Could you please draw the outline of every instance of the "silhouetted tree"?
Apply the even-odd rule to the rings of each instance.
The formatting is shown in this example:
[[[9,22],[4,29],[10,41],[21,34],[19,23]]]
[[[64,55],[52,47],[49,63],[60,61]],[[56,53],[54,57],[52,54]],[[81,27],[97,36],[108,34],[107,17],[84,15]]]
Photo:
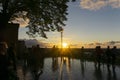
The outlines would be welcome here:
[[[1,29],[5,27],[8,22],[12,22],[17,19],[17,20],[21,18],[25,21],[28,21],[29,23],[28,27],[27,25],[28,30],[27,34],[33,37],[38,36],[36,35],[41,35],[43,37],[47,38],[45,34],[45,31],[51,31],[58,30],[60,26],[65,26],[64,21],[66,21],[67,20],[66,15],[68,14],[67,11],[67,2],[72,1],[76,1],[74,0],[0,0],[0,27]]]

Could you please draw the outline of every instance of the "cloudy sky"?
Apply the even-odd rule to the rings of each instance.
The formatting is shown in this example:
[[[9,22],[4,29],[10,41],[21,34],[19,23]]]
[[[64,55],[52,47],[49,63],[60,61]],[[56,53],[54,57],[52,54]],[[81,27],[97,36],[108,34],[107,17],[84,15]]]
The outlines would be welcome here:
[[[83,46],[88,47],[93,47],[97,45],[101,45],[101,46],[105,47],[108,45],[112,45],[110,46],[117,45],[119,48],[120,38],[120,4],[120,0],[77,0],[76,2],[72,3],[73,2],[68,3],[69,6],[68,11],[69,15],[66,17],[68,17],[68,21],[64,22],[66,23],[66,27],[65,25],[63,35],[64,35],[63,39],[65,43],[66,42],[72,46],[70,47],[79,47]],[[54,44],[59,45],[60,43],[60,33],[58,32],[48,32],[50,33],[46,33],[48,37],[48,39],[45,39],[38,37],[36,39],[44,43]],[[24,28],[20,28],[19,33],[19,39],[31,39],[25,34],[25,30]]]

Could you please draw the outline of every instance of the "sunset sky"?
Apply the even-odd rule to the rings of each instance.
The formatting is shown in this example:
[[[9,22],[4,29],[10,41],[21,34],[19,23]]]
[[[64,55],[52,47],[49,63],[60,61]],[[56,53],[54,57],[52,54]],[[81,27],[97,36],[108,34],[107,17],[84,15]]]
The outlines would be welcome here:
[[[73,3],[71,2],[68,3],[69,6],[68,11],[69,15],[68,16],[67,15],[68,19],[65,23],[66,23],[66,26],[64,26],[63,38],[64,42],[68,43],[71,47],[79,47],[83,46],[88,47],[95,47],[96,45],[100,45],[103,47],[109,46],[107,45],[113,46],[115,45],[119,47],[120,45],[120,0],[77,0],[77,1]],[[54,44],[59,45],[60,43],[60,33],[58,32],[47,32],[48,39],[46,39],[39,37],[35,38],[39,41],[48,44]],[[19,29],[19,39],[32,39],[28,37],[25,32],[27,30],[23,27]]]

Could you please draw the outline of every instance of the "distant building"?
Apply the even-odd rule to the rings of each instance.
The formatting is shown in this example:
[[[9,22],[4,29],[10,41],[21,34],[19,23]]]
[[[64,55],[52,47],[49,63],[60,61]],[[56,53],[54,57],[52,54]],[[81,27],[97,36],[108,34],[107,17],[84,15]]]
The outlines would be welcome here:
[[[18,34],[19,24],[17,24],[9,23],[5,25],[7,26],[1,29],[0,30],[0,42],[3,41],[7,42],[8,46],[12,43],[13,43],[17,44],[18,38]]]

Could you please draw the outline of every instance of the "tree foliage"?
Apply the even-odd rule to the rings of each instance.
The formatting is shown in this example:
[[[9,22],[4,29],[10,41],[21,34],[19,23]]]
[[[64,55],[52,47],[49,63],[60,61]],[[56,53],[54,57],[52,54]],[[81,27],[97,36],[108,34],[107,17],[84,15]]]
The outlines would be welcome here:
[[[29,25],[27,26],[28,30],[27,34],[33,37],[35,37],[37,35],[41,35],[43,37],[47,38],[45,34],[46,31],[53,31],[57,30],[60,31],[60,28],[63,26],[65,26],[64,21],[66,21],[67,20],[66,15],[68,14],[67,11],[67,2],[72,1],[76,1],[74,0],[0,0],[0,7],[1,5],[0,12],[0,27],[7,23],[12,21],[16,19],[17,18],[23,18],[25,21],[29,19]]]

